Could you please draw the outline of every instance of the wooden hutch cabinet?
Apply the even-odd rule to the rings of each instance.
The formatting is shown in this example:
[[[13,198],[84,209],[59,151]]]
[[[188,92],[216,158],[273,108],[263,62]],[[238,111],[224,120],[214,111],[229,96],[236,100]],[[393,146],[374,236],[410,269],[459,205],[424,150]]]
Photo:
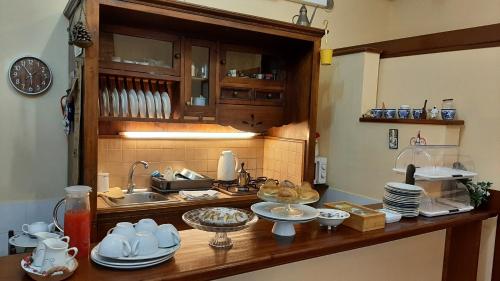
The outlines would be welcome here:
[[[314,177],[314,150],[316,126],[316,107],[319,79],[319,51],[323,30],[175,1],[161,0],[71,0],[64,13],[68,18],[77,17],[84,6],[87,26],[93,38],[93,45],[85,49],[83,57],[82,107],[80,138],[79,183],[95,187],[97,182],[98,164],[98,138],[103,137],[120,137],[119,132],[132,130],[137,131],[198,130],[215,131],[219,129],[228,130],[226,125],[238,130],[262,133],[272,137],[297,139],[305,141],[304,179],[311,181]],[[105,113],[102,106],[106,103],[113,108],[113,92],[106,98],[102,98],[101,92],[107,87],[128,90],[143,91],[147,97],[149,92],[166,91],[170,97],[171,114],[156,110],[155,114],[148,108],[147,112],[148,118],[141,118],[119,110]],[[94,187],[91,197],[95,228],[97,195]]]

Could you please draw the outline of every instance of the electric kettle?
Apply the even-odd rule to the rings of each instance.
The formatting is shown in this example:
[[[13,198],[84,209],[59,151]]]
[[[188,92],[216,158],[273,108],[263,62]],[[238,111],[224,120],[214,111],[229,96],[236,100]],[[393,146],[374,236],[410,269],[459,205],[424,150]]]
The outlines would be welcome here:
[[[217,180],[222,181],[234,181],[236,178],[236,172],[238,165],[238,160],[234,153],[232,151],[228,150],[229,151],[222,151],[220,157],[219,157],[217,173]]]

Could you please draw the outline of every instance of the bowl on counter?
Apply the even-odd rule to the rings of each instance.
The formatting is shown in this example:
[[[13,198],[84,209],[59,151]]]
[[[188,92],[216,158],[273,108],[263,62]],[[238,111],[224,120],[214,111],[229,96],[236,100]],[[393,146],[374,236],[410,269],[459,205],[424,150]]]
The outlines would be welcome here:
[[[371,114],[373,118],[382,118],[383,116],[383,109],[373,108],[375,109],[371,109]]]
[[[343,223],[345,219],[349,218],[350,214],[347,212],[341,210],[335,209],[321,208],[316,210],[320,211],[319,212],[319,217],[318,215],[317,219],[321,226],[326,226],[330,229],[332,227],[334,228]]]
[[[443,120],[454,120],[456,115],[456,109],[441,109],[441,116]]]
[[[384,117],[387,119],[395,119],[396,117],[397,110],[395,109],[386,109],[382,112],[384,112]]]

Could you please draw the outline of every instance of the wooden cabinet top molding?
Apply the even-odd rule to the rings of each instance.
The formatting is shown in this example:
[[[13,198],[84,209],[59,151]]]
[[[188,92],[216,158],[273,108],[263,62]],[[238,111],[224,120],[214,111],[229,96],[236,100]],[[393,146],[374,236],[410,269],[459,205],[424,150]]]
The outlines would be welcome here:
[[[324,30],[317,28],[307,27],[281,21],[233,12],[192,4],[168,0],[89,0],[92,1],[99,1],[102,6],[116,9],[125,10],[129,13],[145,13],[187,21],[197,22],[233,29],[237,29],[262,33],[294,39],[309,41],[314,41],[320,39],[324,34]]]

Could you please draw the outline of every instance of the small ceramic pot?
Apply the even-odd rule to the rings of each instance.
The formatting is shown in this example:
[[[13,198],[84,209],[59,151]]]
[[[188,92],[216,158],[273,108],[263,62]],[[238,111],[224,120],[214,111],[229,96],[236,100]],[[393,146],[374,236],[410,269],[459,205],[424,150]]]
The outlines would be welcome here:
[[[398,111],[398,115],[400,119],[409,119],[410,115],[410,111],[412,110],[408,109],[400,108]]]
[[[416,119],[421,119],[422,117],[423,110],[421,109],[413,109],[413,118]]]
[[[384,117],[387,119],[395,119],[396,117],[397,110],[395,109],[385,109],[384,112]]]
[[[441,116],[443,120],[454,120],[455,118],[456,113],[456,109],[442,109],[441,112]]]
[[[376,109],[371,109],[371,113],[374,119],[375,118],[382,118],[383,116],[383,111],[382,109],[378,109],[374,108]]]

